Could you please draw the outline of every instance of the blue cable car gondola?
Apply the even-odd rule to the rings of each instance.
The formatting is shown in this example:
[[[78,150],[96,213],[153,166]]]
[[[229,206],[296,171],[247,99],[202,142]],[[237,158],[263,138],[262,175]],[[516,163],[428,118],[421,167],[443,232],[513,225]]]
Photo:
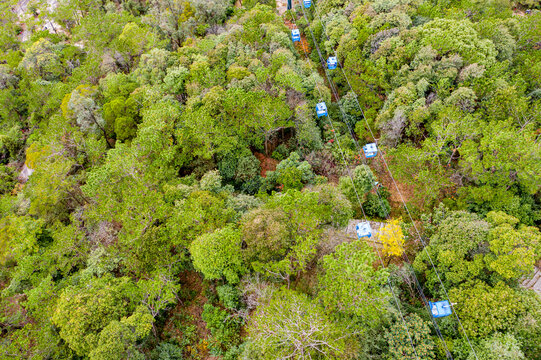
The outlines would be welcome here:
[[[363,151],[366,158],[372,158],[376,156],[378,151],[376,143],[370,143],[363,146]]]
[[[431,302],[429,302],[430,309],[433,317],[435,318],[439,318],[444,317],[451,315],[452,311],[452,307],[446,299],[445,301]]]
[[[332,56],[328,58],[327,62],[327,66],[329,70],[331,70],[336,69],[337,65],[337,58],[333,56]]]
[[[318,117],[328,116],[327,108],[325,102],[321,102],[316,105],[316,112]]]
[[[295,42],[300,42],[301,40],[300,33],[299,29],[293,29],[291,32],[292,37],[292,41]]]
[[[306,8],[310,8],[312,1],[310,0],[304,0],[304,7]]]
[[[361,239],[362,237],[366,237],[370,238],[372,235],[372,230],[369,222],[362,222],[356,225],[356,230],[358,238]]]

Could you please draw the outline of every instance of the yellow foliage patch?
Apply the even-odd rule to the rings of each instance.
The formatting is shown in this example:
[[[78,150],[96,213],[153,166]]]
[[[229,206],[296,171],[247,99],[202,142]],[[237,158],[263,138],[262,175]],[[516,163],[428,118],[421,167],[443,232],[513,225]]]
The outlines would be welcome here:
[[[25,164],[31,169],[36,169],[37,162],[44,156],[49,153],[49,147],[47,146],[41,147],[35,143],[33,143],[27,148],[26,153],[26,159]]]
[[[404,251],[404,235],[400,226],[400,219],[393,219],[386,225],[379,230],[378,234],[379,240],[383,245],[383,254],[388,257],[395,256],[401,256]]]

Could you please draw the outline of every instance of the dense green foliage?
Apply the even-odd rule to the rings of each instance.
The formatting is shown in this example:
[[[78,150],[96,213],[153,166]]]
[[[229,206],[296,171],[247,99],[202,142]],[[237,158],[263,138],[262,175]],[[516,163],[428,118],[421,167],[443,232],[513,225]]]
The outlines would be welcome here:
[[[281,13],[285,2],[272,0],[61,0],[57,2],[5,0],[0,5],[0,359],[285,359],[447,359],[446,350],[456,359],[541,359],[541,297],[523,286],[541,260],[541,8],[536,1],[489,0],[318,0],[307,10],[296,0],[292,11]],[[456,316],[433,320],[423,301],[451,300]],[[385,236],[356,239],[350,230],[365,216]],[[366,160],[360,147],[377,140],[378,157]],[[336,52],[340,68],[328,71],[320,66]],[[317,118],[314,105],[325,100],[330,117]],[[301,29],[302,45],[291,41],[290,28]]]

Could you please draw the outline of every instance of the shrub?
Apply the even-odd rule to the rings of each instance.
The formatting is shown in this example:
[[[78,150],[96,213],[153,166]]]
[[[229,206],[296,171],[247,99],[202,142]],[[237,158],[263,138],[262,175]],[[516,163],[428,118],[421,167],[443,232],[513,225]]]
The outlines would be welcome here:
[[[238,319],[230,316],[227,311],[223,310],[208,303],[203,306],[202,318],[206,323],[207,328],[209,329],[212,335],[212,350],[217,353],[222,354],[228,349],[239,344],[240,340],[240,333],[241,324]]]
[[[240,293],[238,289],[231,285],[228,284],[220,286],[216,288],[220,301],[226,308],[231,309],[236,309],[239,305],[239,301]]]
[[[213,280],[225,277],[229,282],[236,283],[239,279],[239,274],[244,271],[241,257],[240,238],[241,232],[230,226],[212,233],[204,234],[193,241],[189,248],[193,261],[194,267],[204,275],[206,279]]]
[[[159,344],[152,352],[151,357],[154,360],[183,360],[183,349],[178,346],[174,344],[170,343],[164,343]]]
[[[279,144],[273,152],[271,156],[275,159],[279,161],[286,159],[289,153],[287,147],[283,144]]]
[[[389,215],[391,210],[390,205],[388,200],[373,193],[367,193],[366,196],[365,202],[363,203],[363,207],[365,212],[367,216],[372,217],[378,217],[384,219]]]
[[[222,185],[222,178],[218,170],[211,170],[203,175],[200,182],[200,186],[202,190],[213,192],[217,192],[221,189]]]
[[[258,159],[251,153],[240,158],[238,162],[235,174],[235,179],[240,182],[245,182],[251,180],[255,178],[259,175],[260,169],[260,163]]]
[[[4,165],[0,165],[0,194],[4,194],[9,192],[13,190],[14,187],[16,182],[15,179],[15,174],[12,168],[9,167]]]

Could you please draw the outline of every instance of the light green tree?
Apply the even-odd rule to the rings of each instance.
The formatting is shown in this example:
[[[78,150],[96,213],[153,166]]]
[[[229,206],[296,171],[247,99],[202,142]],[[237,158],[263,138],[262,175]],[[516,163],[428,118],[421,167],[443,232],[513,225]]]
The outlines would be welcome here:
[[[242,219],[242,238],[246,246],[242,251],[245,258],[249,263],[255,261],[264,263],[274,260],[279,260],[285,256],[292,239],[286,224],[286,214],[280,209],[264,209],[258,208],[247,213]]]
[[[476,359],[483,360],[495,360],[499,359],[520,360],[527,359],[521,349],[521,345],[513,335],[509,333],[504,334],[500,333],[494,333],[491,337],[481,340],[480,345],[475,352],[475,354],[471,352],[467,359],[470,360]]]
[[[326,315],[324,308],[311,300],[306,295],[290,290],[277,290],[259,307],[251,318],[248,328],[249,337],[261,359],[276,359],[288,356],[293,359],[346,359],[353,358],[355,351],[355,343],[353,339],[353,331],[334,321]]]
[[[427,286],[435,293],[440,287],[439,281],[430,263],[426,252],[428,252],[434,261],[443,282],[446,287],[456,286],[470,279],[478,278],[483,274],[485,267],[483,248],[487,240],[490,225],[477,215],[461,211],[449,213],[439,225],[436,234],[432,236],[430,242],[425,251],[418,254],[413,264],[415,269],[425,274]]]
[[[335,315],[356,316],[365,324],[375,324],[385,310],[390,294],[384,289],[389,273],[384,269],[375,269],[373,265],[376,261],[376,256],[368,244],[359,240],[349,243],[344,243],[338,246],[333,253],[322,257],[322,273],[318,275],[319,291],[318,297],[329,313]]]
[[[129,278],[114,278],[110,276],[99,278],[93,278],[82,284],[68,287],[61,293],[52,318],[53,323],[60,329],[59,333],[63,340],[80,356],[86,356],[99,346],[100,342],[107,341],[107,336],[100,341],[101,333],[104,329],[114,330],[110,326],[113,321],[120,321],[122,317],[129,316],[135,309],[134,287]]]
[[[139,307],[130,317],[123,317],[120,321],[116,320],[111,321],[100,333],[97,346],[90,351],[89,355],[89,359],[93,360],[124,359],[145,359],[144,355],[138,351],[137,341],[144,339],[151,331],[154,318],[148,312],[144,307]]]
[[[516,226],[519,220],[502,212],[491,212],[487,214],[487,220],[496,226],[489,233],[488,240],[491,254],[487,255],[485,259],[489,268],[499,274],[505,279],[517,279],[532,272],[534,268],[535,261],[539,258],[541,249],[541,234],[537,228],[533,227],[521,226],[517,229]]]
[[[58,80],[63,72],[63,70],[60,58],[57,53],[59,47],[52,43],[48,39],[42,38],[32,44],[26,52],[24,57],[19,64],[19,68],[41,77],[46,80]]]
[[[518,318],[527,310],[521,301],[518,291],[501,282],[492,287],[481,281],[472,281],[461,285],[460,287],[449,290],[449,297],[452,302],[457,303],[454,307],[456,312],[460,317],[465,330],[470,336],[482,338],[487,336],[497,331],[508,331],[512,329],[516,326]]]
[[[193,261],[194,267],[204,275],[206,279],[215,280],[224,277],[228,282],[235,283],[239,282],[239,277],[245,270],[241,256],[241,234],[239,230],[235,229],[231,226],[229,226],[211,233],[202,235],[193,241],[189,248]]]

